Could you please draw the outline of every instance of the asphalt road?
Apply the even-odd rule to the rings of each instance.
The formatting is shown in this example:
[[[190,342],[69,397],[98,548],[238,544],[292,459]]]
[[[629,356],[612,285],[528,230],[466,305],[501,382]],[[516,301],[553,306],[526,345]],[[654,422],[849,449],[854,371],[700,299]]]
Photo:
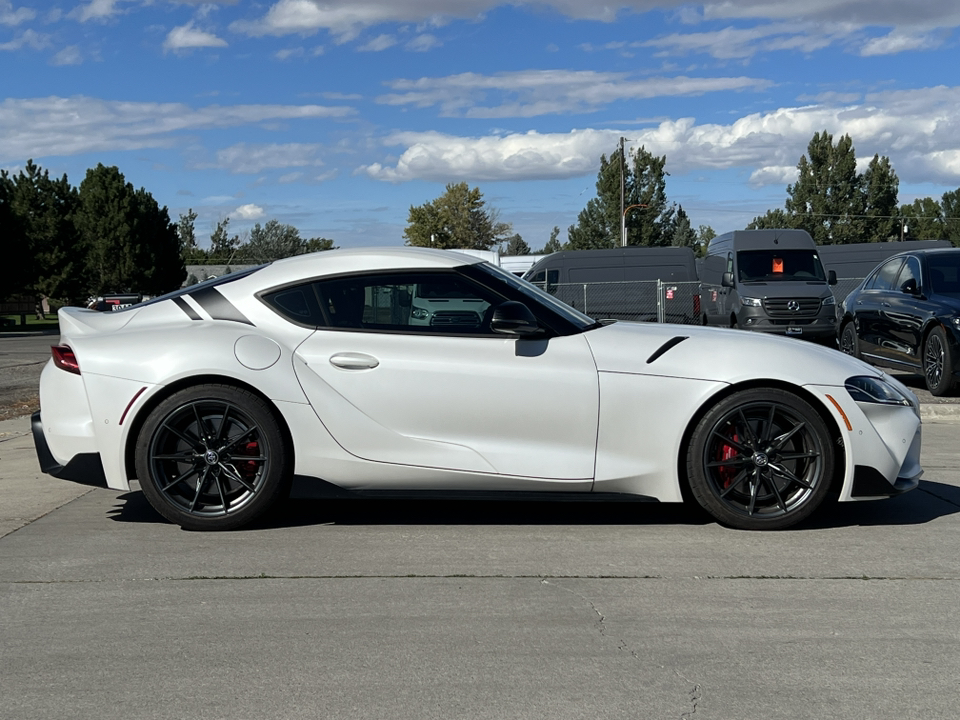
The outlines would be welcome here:
[[[140,493],[93,490],[43,476],[37,466],[26,417],[0,423],[0,718],[123,718],[369,718],[397,720],[468,718],[714,718],[720,720],[791,718],[954,718],[960,694],[960,473],[956,453],[960,416],[927,417],[924,428],[924,478],[918,490],[890,500],[830,506],[799,528],[774,534],[727,530],[682,507],[667,505],[289,500],[270,520],[248,530],[221,534],[186,533],[153,513]]]

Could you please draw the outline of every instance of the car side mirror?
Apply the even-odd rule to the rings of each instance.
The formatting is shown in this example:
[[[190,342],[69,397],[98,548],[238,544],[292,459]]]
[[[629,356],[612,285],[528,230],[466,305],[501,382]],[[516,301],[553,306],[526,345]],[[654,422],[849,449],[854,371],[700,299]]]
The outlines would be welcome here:
[[[490,329],[494,332],[507,335],[520,336],[527,336],[539,333],[541,329],[536,318],[526,305],[517,301],[507,301],[496,307],[490,322]]]
[[[836,285],[838,281],[837,279],[837,275],[835,270],[828,270],[828,285]]]
[[[731,272],[724,272],[722,276],[721,283],[722,287],[731,288],[735,287],[733,273]]]
[[[903,283],[900,287],[900,289],[903,293],[913,295],[919,295],[919,288],[917,282],[915,278],[910,278]]]

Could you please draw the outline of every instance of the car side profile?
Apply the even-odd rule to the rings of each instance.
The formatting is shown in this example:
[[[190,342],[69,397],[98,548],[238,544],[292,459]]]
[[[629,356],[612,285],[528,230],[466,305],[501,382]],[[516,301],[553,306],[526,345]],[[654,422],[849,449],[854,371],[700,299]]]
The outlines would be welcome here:
[[[297,481],[337,495],[369,497],[508,497],[696,503],[725,525],[748,529],[779,529],[806,519],[832,493],[842,502],[889,497],[918,486],[921,427],[917,398],[900,383],[859,360],[816,346],[725,329],[624,322],[597,322],[508,272],[466,254],[415,248],[331,250],[288,259],[199,284],[110,314],[70,307],[60,310],[61,338],[40,378],[41,410],[33,416],[33,434],[42,470],[60,477],[127,491],[135,479],[156,512],[187,529],[222,530],[241,527],[263,514]]]
[[[847,297],[840,307],[839,342],[841,351],[876,365],[921,375],[932,395],[941,396],[955,392],[960,375],[960,248],[905,251],[881,263]]]

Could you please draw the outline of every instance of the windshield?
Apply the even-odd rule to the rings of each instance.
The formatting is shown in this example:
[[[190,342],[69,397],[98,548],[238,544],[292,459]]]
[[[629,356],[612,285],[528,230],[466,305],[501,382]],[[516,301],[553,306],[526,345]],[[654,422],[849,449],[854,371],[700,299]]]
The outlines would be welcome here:
[[[738,281],[745,282],[815,281],[825,282],[826,278],[823,268],[816,251],[809,249],[787,249],[783,250],[765,249],[761,250],[739,251],[738,256]]]
[[[945,253],[934,253],[927,256],[930,270],[930,279],[934,293],[960,299],[960,253],[947,252]]]
[[[598,326],[598,322],[555,298],[555,297],[511,273],[488,263],[482,263],[471,266],[506,284],[516,292],[540,305],[546,306],[554,313],[558,315],[581,331],[590,328]]]

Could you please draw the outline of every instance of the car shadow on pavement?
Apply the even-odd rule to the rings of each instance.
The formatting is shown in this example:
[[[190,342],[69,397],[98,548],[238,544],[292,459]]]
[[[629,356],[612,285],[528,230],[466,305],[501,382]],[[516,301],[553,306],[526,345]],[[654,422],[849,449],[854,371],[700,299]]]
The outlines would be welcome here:
[[[265,517],[245,527],[239,531],[329,525],[505,525],[512,526],[535,525],[624,525],[647,526],[653,525],[696,526],[713,524],[713,520],[698,508],[674,503],[608,502],[561,502],[465,499],[461,500],[359,499],[308,499],[296,498],[281,502]],[[919,489],[891,499],[846,503],[828,502],[809,519],[789,529],[798,531],[863,526],[898,526],[922,524],[960,512],[960,487],[934,482],[921,482]],[[113,521],[131,523],[168,523],[147,502],[141,492],[130,492],[119,496],[109,516]]]

